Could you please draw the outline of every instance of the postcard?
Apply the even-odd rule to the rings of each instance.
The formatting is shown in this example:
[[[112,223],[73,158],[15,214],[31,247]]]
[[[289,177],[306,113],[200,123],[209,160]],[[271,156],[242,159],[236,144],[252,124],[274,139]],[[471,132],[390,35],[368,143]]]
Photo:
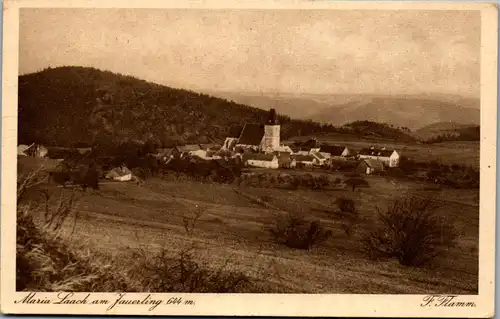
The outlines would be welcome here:
[[[394,317],[490,317],[494,316],[497,93],[497,3],[464,2],[372,2],[228,0],[185,1],[5,0],[3,14],[1,197],[1,312],[11,314],[158,315]]]

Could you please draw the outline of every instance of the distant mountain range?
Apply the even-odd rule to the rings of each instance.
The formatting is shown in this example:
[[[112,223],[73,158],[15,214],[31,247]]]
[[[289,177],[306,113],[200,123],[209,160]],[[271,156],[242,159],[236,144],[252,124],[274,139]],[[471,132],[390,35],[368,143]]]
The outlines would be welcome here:
[[[254,94],[223,92],[212,92],[211,95],[218,96],[240,103],[264,109],[272,107],[279,113],[287,115],[293,118],[306,119],[336,125],[342,125],[353,121],[364,120],[387,123],[400,127],[407,127],[413,130],[438,122],[452,122],[463,124],[478,125],[480,120],[480,104],[479,99],[443,94],[385,95],[359,94],[307,95],[292,95]]]

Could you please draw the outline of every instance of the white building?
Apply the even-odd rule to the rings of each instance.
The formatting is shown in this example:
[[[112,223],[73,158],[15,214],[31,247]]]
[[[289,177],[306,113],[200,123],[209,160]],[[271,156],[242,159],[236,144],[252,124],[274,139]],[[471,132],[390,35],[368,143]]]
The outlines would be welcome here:
[[[128,181],[132,180],[132,173],[126,166],[122,165],[121,167],[116,167],[108,172],[105,177],[108,179],[111,179],[117,181]]]
[[[325,164],[326,160],[326,159],[321,153],[317,152],[311,152],[310,155],[315,158],[314,159],[313,163],[316,165],[321,166]]]
[[[398,167],[399,163],[400,156],[397,151],[393,150],[388,150],[384,148],[379,149],[372,147],[363,149],[358,153],[359,159],[373,159],[382,162],[385,166],[392,167]]]
[[[326,158],[328,159],[332,158],[333,159],[342,159],[347,157],[351,154],[350,153],[347,147],[343,146],[326,145],[322,145],[319,152],[321,154]]]
[[[315,158],[311,155],[294,155],[293,158],[295,159],[297,167],[298,166],[300,165],[308,167],[315,165]]]
[[[246,153],[242,155],[242,159],[246,167],[247,166],[251,166],[255,167],[268,168],[276,169],[280,166],[279,165],[278,157],[274,154],[251,153]]]

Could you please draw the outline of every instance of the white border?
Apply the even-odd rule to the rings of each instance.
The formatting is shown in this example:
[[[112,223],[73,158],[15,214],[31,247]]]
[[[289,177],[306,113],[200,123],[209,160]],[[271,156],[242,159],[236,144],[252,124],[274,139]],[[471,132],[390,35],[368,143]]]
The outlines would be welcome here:
[[[492,317],[494,309],[496,161],[497,79],[497,3],[433,2],[329,2],[251,0],[243,1],[220,0],[192,1],[95,0],[79,1],[57,0],[5,0],[4,4],[3,67],[1,181],[1,306],[3,313],[44,314],[111,314],[134,315],[144,314],[167,315],[292,316],[314,316],[437,317]],[[145,307],[123,306],[107,313],[106,306],[62,305],[22,305],[13,303],[27,294],[15,292],[15,248],[16,198],[14,194],[16,187],[17,122],[18,41],[19,33],[19,10],[22,7],[138,8],[197,8],[202,9],[225,8],[252,9],[306,9],[342,10],[349,9],[378,10],[481,10],[481,147],[480,151],[481,183],[480,194],[479,295],[460,296],[460,300],[476,302],[477,308],[420,307],[424,295],[370,295],[348,294],[152,294],[163,299],[175,296],[196,300],[196,306],[160,306],[151,312]],[[115,294],[106,294],[92,293],[93,298],[115,299]],[[54,293],[38,294],[41,299]],[[129,294],[139,298],[147,294]]]

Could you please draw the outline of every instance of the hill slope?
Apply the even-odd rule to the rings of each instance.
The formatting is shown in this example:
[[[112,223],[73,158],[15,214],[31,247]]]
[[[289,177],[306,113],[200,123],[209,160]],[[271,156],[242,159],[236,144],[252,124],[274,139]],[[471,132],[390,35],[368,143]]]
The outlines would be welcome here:
[[[263,123],[267,117],[266,111],[189,91],[171,88],[147,82],[131,77],[91,68],[77,67],[61,67],[19,77],[19,143],[28,143],[35,141],[51,145],[69,146],[77,144],[90,144],[98,142],[115,142],[152,140],[165,144],[176,142],[202,142],[220,139],[235,131],[234,127],[249,122]]]
[[[268,116],[268,110],[252,107],[212,96],[185,90],[172,88],[140,80],[133,77],[85,67],[59,67],[19,77],[19,143],[28,144],[34,142],[55,146],[80,146],[116,144],[129,142],[140,143],[148,141],[166,147],[176,144],[191,143],[222,142],[225,137],[238,135],[245,123],[265,123]],[[380,131],[379,126],[365,125],[362,132],[308,120],[295,120],[283,115],[279,115],[282,140],[290,137],[338,132],[346,134],[365,135],[373,133],[380,138],[397,138],[413,139],[407,132],[384,129]]]
[[[418,139],[423,141],[427,141],[436,140],[439,138],[447,140],[479,141],[479,135],[480,131],[479,126],[475,125],[471,125],[461,124],[453,122],[438,122],[424,127],[414,132],[414,136]]]

